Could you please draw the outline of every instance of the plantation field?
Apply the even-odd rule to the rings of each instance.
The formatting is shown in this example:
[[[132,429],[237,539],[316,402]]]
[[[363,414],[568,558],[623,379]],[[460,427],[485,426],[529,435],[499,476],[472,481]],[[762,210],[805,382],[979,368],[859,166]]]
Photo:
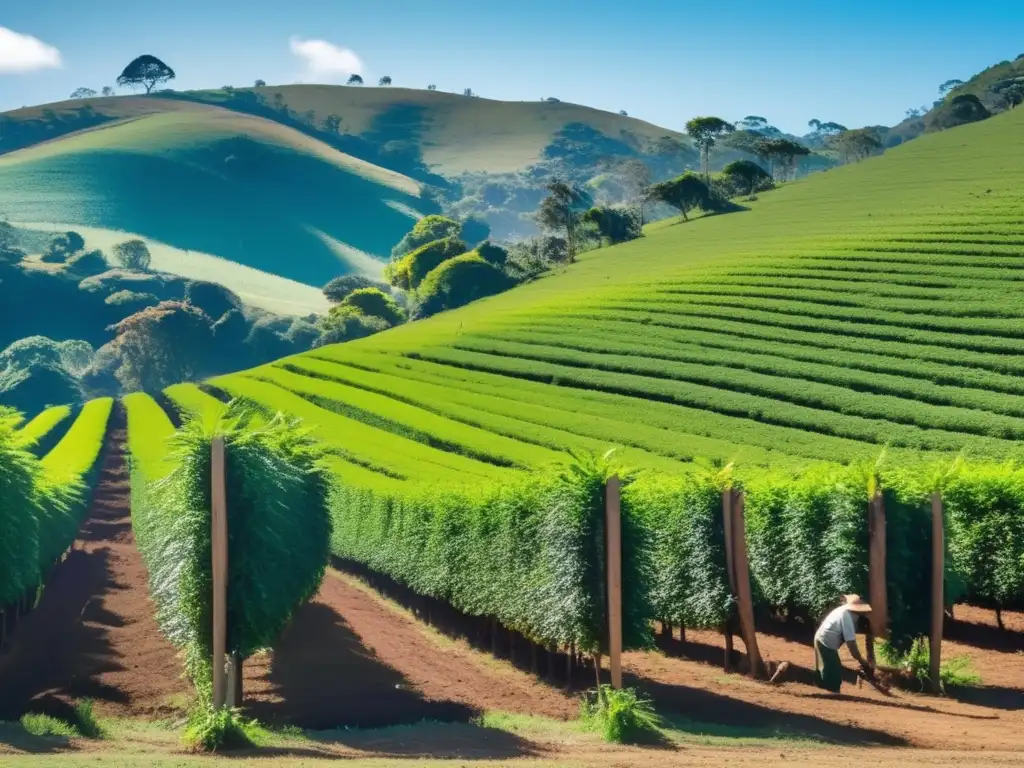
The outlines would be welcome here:
[[[142,101],[171,105],[165,110],[138,115],[135,99],[112,99],[113,107],[123,101],[130,116],[0,156],[0,208],[12,221],[45,223],[142,237],[178,252],[198,252],[198,257],[186,258],[181,271],[239,288],[242,293],[273,293],[272,276],[316,288],[341,273],[358,272],[376,275],[381,267],[375,257],[386,256],[423,208],[418,181],[354,158],[281,123],[210,106],[153,99]],[[166,258],[156,266],[174,272],[174,259]],[[242,266],[218,268],[218,258]]]
[[[30,421],[22,425],[18,432],[18,436],[22,446],[28,448],[38,456],[47,453],[53,446],[62,436],[60,428],[67,425],[67,421],[72,412],[71,406],[61,405],[48,408],[37,415]]]
[[[365,440],[346,440],[349,460],[373,463],[399,433],[428,447],[402,461],[401,477],[432,482],[435,465],[449,468],[484,456],[534,468],[567,449],[627,447],[629,465],[665,467],[701,457],[751,466],[873,459],[887,445],[889,459],[901,465],[964,451],[971,460],[1024,458],[1019,442],[1024,435],[1024,303],[1013,286],[1024,278],[1024,164],[1006,164],[1005,156],[1024,156],[1024,112],[1014,111],[985,122],[926,137],[877,158],[829,171],[763,195],[745,212],[687,222],[658,222],[641,241],[584,254],[579,263],[505,294],[367,339],[317,350],[217,381],[234,394],[250,388],[315,420],[319,405],[357,425]]]
[[[62,480],[87,476],[95,468],[102,449],[113,404],[113,398],[102,398],[88,402],[82,409],[68,431],[54,448],[42,458],[43,470],[52,478]]]

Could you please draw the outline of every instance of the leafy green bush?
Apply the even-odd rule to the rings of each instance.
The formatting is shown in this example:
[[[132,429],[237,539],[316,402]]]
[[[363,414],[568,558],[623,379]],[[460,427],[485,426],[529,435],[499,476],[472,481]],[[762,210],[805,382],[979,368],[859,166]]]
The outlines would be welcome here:
[[[198,707],[190,716],[183,738],[184,744],[192,750],[211,752],[262,746],[268,743],[270,735],[255,719],[245,719],[238,710],[223,708],[216,711],[208,707]]]
[[[642,476],[627,488],[622,501],[644,524],[649,531],[651,550],[650,601],[654,616],[673,625],[695,628],[720,627],[730,615],[732,600],[726,567],[722,507],[722,480],[706,472],[670,477],[653,473]]]
[[[237,402],[232,402],[221,420],[192,419],[170,439],[170,472],[155,482],[138,484],[138,493],[133,492],[133,527],[150,575],[150,592],[157,605],[157,620],[163,632],[185,652],[186,669],[204,702],[211,698],[212,607],[210,467],[212,437],[224,437],[229,544],[227,653],[235,653],[243,660],[260,648],[271,647],[298,605],[312,597],[322,580],[329,552],[330,528],[328,485],[320,449],[297,423],[280,416],[265,421]]]
[[[568,469],[519,478],[511,483],[471,490],[439,487],[397,492],[340,485],[333,500],[334,531],[332,546],[335,555],[361,563],[400,582],[420,594],[444,600],[468,615],[494,617],[504,626],[540,644],[575,648],[582,653],[597,653],[605,647],[606,607],[605,600],[604,483],[612,469],[605,461],[582,457]],[[627,504],[623,516],[623,594],[625,647],[639,647],[648,643],[650,609],[647,602],[644,528]]]
[[[887,642],[875,642],[876,654],[883,664],[899,668],[910,680],[916,680],[923,686],[930,682],[930,646],[927,638],[917,637],[905,652]],[[940,683],[943,690],[948,686],[967,687],[980,686],[983,678],[972,668],[969,656],[962,655],[948,659],[940,664]]]
[[[435,240],[417,248],[401,258],[388,264],[385,269],[385,276],[391,284],[406,290],[416,289],[431,270],[448,260],[466,253],[467,247],[463,241],[455,237],[448,237],[443,239]]]
[[[659,739],[661,720],[656,714],[650,701],[639,697],[635,690],[627,688],[617,690],[603,684],[598,690],[592,692],[581,701],[580,717],[585,727],[600,733],[607,742],[626,744],[646,743]]]
[[[1016,607],[1024,604],[1024,470],[1013,464],[1002,465],[968,466],[950,481],[943,494],[949,532],[949,553],[954,567],[966,580],[967,600],[991,607]]]
[[[420,302],[416,310],[416,317],[426,317],[441,311],[465,305],[475,300],[501,292],[511,287],[512,281],[504,273],[487,262],[474,252],[471,252],[448,260],[430,272],[419,286],[418,295]]]
[[[356,311],[363,316],[379,318],[392,326],[403,322],[405,318],[404,312],[396,303],[393,298],[377,288],[361,288],[353,291],[343,299],[337,308],[341,312],[350,309]]]
[[[462,228],[459,223],[449,218],[437,214],[426,216],[418,221],[413,228],[392,250],[391,257],[397,259],[427,243],[447,238],[454,238],[459,236]]]

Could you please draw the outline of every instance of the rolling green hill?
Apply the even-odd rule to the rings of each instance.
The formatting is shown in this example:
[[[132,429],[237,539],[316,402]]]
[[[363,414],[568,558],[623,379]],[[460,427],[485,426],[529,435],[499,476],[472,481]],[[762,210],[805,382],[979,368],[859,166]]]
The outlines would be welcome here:
[[[92,247],[106,246],[131,234],[156,243],[157,269],[223,283],[253,302],[281,309],[279,295],[293,295],[298,305],[304,295],[316,310],[315,298],[297,289],[304,285],[316,288],[338,275],[354,271],[377,275],[382,265],[374,256],[386,255],[419,214],[434,209],[420,197],[421,183],[349,156],[298,131],[275,122],[214,107],[163,100],[112,99],[123,104],[126,117],[0,156],[0,210],[13,221],[41,227],[82,230]],[[150,102],[170,109],[145,114]]]
[[[586,254],[578,264],[499,296],[361,341],[319,350],[211,382],[215,386],[326,425],[342,453],[349,480],[384,484],[449,476],[491,476],[545,461],[560,450],[625,445],[628,463],[657,467],[701,456],[749,464],[873,458],[886,443],[897,457],[951,455],[965,448],[972,457],[1020,457],[1024,426],[1024,303],[1016,289],[1024,250],[1024,163],[1006,163],[1006,156],[1024,158],[1024,109],[924,138],[879,157],[824,173],[764,195],[749,211],[682,224],[660,221],[642,240]]]

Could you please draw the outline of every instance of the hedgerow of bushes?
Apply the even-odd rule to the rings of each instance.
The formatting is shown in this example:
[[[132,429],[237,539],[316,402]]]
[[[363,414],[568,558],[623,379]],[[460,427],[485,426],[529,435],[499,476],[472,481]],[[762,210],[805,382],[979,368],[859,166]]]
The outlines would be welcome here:
[[[214,436],[222,436],[225,443],[225,478],[228,512],[227,652],[243,660],[259,649],[271,646],[299,604],[309,599],[319,587],[327,562],[331,525],[328,509],[328,484],[320,448],[297,423],[280,416],[264,421],[238,403],[231,403],[221,420],[195,419],[188,422],[168,440],[170,473],[152,483],[143,476],[133,477],[133,528],[149,573],[151,594],[157,605],[157,619],[162,631],[185,652],[186,670],[204,702],[210,702],[212,679],[211,449]]]

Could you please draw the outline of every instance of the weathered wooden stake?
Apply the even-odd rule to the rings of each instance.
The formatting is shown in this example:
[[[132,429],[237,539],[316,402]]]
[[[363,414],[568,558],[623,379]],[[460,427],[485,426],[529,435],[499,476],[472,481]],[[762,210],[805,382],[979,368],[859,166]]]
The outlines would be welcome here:
[[[606,524],[605,528],[607,549],[607,588],[609,631],[609,656],[611,684],[614,689],[622,688],[621,656],[623,639],[622,634],[622,560],[620,482],[618,476],[612,476],[606,483]]]
[[[225,663],[226,643],[226,619],[228,556],[228,539],[225,476],[225,458],[223,437],[215,437],[212,442],[211,463],[211,500],[212,528],[211,532],[213,600],[213,705],[216,710],[224,706],[226,699]]]
[[[733,557],[733,526],[732,505],[733,497],[731,489],[725,489],[722,493],[723,523],[726,564],[727,575],[730,588],[730,594],[735,596],[736,590]],[[725,654],[723,666],[724,672],[731,671],[733,644],[731,619],[727,619],[723,626],[723,632],[725,639]]]
[[[745,533],[744,497],[742,491],[735,491],[732,507],[733,521],[732,529],[733,557],[740,629],[747,652],[750,676],[756,678],[761,676],[762,664],[757,641]]]
[[[943,503],[940,492],[932,493],[932,592],[930,654],[930,676],[933,693],[941,693],[940,665],[941,661],[941,648],[943,629],[944,601],[944,534]]]
[[[885,639],[888,635],[887,581],[886,566],[886,521],[883,496],[879,491],[869,502],[868,523],[869,543],[868,596],[872,609],[869,620],[874,638]],[[873,653],[873,648],[868,650]]]

